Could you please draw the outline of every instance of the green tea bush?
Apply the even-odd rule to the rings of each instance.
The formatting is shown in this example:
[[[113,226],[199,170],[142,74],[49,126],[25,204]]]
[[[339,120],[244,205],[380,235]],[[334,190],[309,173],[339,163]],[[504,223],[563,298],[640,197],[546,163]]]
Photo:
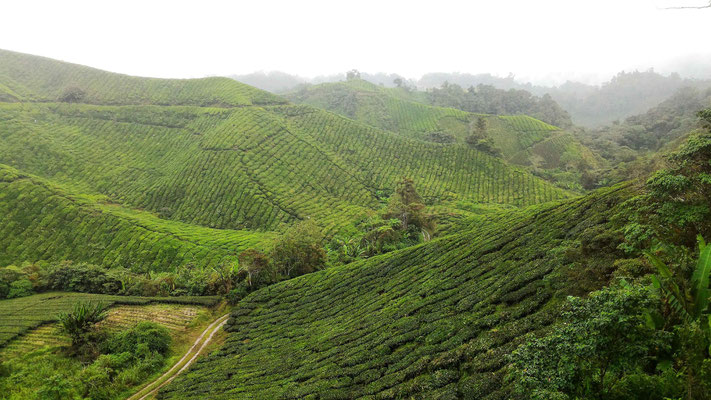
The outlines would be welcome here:
[[[161,399],[238,398],[307,398],[325,394],[350,398],[432,398],[440,395],[452,398],[510,398],[512,387],[504,379],[508,366],[508,357],[528,332],[542,332],[555,321],[559,291],[566,291],[565,270],[571,263],[564,250],[569,246],[578,246],[582,228],[609,224],[609,218],[634,192],[628,185],[601,191],[587,197],[500,215],[491,215],[484,224],[480,217],[463,231],[408,248],[292,279],[255,291],[238,303],[227,325],[229,335],[224,347],[162,390]]]

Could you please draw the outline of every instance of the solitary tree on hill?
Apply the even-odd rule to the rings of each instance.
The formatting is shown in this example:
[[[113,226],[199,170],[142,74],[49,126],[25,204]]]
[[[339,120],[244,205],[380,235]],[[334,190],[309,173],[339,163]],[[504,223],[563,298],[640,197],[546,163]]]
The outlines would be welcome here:
[[[319,270],[325,265],[326,257],[326,253],[322,245],[323,235],[317,225],[310,218],[299,222],[290,228],[277,240],[271,253],[271,258],[281,275],[290,278]]]
[[[240,253],[238,257],[240,269],[238,274],[246,275],[246,280],[249,287],[259,286],[259,283],[267,281],[276,278],[271,275],[270,261],[266,255],[255,249],[248,249],[241,253]]]
[[[357,69],[353,69],[347,72],[347,80],[351,80],[360,79],[361,77],[360,73]]]
[[[482,116],[479,116],[477,120],[476,126],[476,130],[479,135],[483,137],[487,137],[487,132],[488,124],[486,118]]]
[[[425,214],[425,206],[421,197],[417,192],[413,180],[404,176],[401,181],[397,184],[396,192],[389,202],[386,217],[399,219],[401,223],[401,229],[407,231],[412,225],[423,231],[429,231],[433,230],[434,222],[430,215]]]

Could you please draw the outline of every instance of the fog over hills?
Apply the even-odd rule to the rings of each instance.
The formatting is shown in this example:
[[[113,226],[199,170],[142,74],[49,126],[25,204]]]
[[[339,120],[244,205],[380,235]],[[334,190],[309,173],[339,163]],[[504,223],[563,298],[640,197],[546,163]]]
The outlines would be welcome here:
[[[548,94],[568,112],[576,125],[588,127],[597,127],[644,112],[670,97],[678,90],[685,87],[704,89],[711,86],[711,55],[706,56],[698,55],[693,57],[667,62],[660,73],[654,69],[621,71],[602,82],[592,84],[572,75],[558,75],[554,78],[527,81],[510,74],[504,77],[488,73],[475,74],[455,72],[451,73],[439,72],[427,73],[418,78],[407,78],[395,73],[375,73],[359,72],[362,79],[386,87],[397,87],[396,79],[400,79],[401,84],[424,91],[441,87],[443,83],[456,84],[465,89],[482,85],[488,85],[505,90],[525,90],[538,97]],[[275,93],[285,93],[304,85],[346,80],[346,73],[326,75],[310,78],[273,71],[229,76],[239,81]],[[557,84],[544,83],[558,80]]]

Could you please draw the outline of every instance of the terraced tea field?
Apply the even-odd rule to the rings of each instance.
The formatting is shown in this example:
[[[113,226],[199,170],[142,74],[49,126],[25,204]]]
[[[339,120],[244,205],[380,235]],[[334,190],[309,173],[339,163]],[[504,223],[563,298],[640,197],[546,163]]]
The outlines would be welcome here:
[[[224,347],[164,388],[161,399],[213,399],[258,398],[263,399],[336,398],[386,399],[407,398],[453,398],[502,399],[510,397],[509,387],[503,379],[508,361],[507,356],[519,344],[526,333],[543,329],[554,320],[556,313],[556,293],[565,284],[564,271],[572,266],[565,250],[579,246],[581,237],[606,226],[610,216],[634,192],[630,186],[619,186],[579,199],[563,201],[556,205],[540,206],[485,221],[475,221],[469,230],[364,261],[303,276],[259,290],[239,303],[227,325],[230,334]]]
[[[67,346],[71,344],[71,340],[61,329],[58,323],[49,323],[30,330],[26,333],[8,342],[4,347],[0,348],[0,360],[4,359],[6,360],[37,349],[46,346],[52,347],[63,346]]]
[[[285,96],[296,103],[309,105],[328,110],[375,127],[404,134],[414,138],[423,139],[427,133],[442,131],[455,134],[455,137],[461,141],[468,135],[469,119],[469,113],[451,108],[435,107],[416,102],[403,99],[395,96],[392,89],[383,88],[362,80],[354,80],[345,82],[326,83],[307,87],[301,90],[289,94]]]
[[[0,165],[0,258],[0,266],[23,262],[72,260],[78,262],[90,262],[98,265],[130,267],[138,271],[171,271],[190,262],[199,268],[214,265],[248,247],[258,247],[271,236],[266,234],[231,230],[218,230],[172,221],[163,220],[147,213],[126,209],[119,206],[97,203],[95,199],[74,195],[42,179],[25,175],[14,169]]]
[[[598,167],[601,160],[575,138],[556,127],[526,115],[504,116],[474,114],[451,108],[437,107],[423,104],[426,100],[424,92],[411,92],[405,96],[402,89],[380,87],[361,80],[353,80],[344,82],[328,83],[305,87],[286,96],[294,102],[319,107],[375,127],[399,133],[407,137],[425,141],[440,141],[454,145],[466,146],[466,138],[477,130],[476,125],[479,118],[484,118],[487,123],[486,134],[501,152],[503,160],[524,166],[535,166],[546,169],[569,168],[569,163],[560,163],[560,153],[541,151],[540,147],[551,146],[547,141],[556,138],[557,143],[565,136],[566,144],[562,150],[583,158],[591,167]]]
[[[16,299],[0,300],[0,319],[3,323],[0,327],[0,349],[14,339],[23,335],[31,330],[57,321],[57,314],[64,312],[70,312],[76,303],[83,301],[100,302],[112,306],[122,305],[141,306],[146,306],[152,303],[165,303],[182,305],[176,315],[165,317],[166,322],[175,327],[181,325],[181,319],[189,318],[195,310],[195,306],[213,306],[217,301],[217,297],[204,296],[200,297],[183,297],[155,298],[58,292],[40,294]],[[172,309],[161,305],[139,312],[134,308],[129,308],[124,312],[114,312],[114,322],[109,322],[109,326],[121,327],[134,323],[142,314],[147,317],[156,316],[163,310]],[[51,329],[39,330],[36,336],[38,341],[47,340],[47,335],[51,333]]]
[[[327,229],[334,229],[365,211],[378,205],[377,190],[392,192],[397,181],[403,176],[410,176],[428,197],[435,200],[448,190],[477,201],[526,205],[567,197],[566,193],[529,174],[473,149],[449,147],[410,139],[308,107],[285,106],[223,110],[205,109],[162,109],[173,121],[143,121],[164,117],[150,108],[67,105],[0,105],[0,162],[56,182],[77,192],[105,196],[105,201],[151,211],[165,218],[213,228],[273,230],[296,219],[313,218]],[[133,115],[137,122],[123,122],[123,115]]]
[[[310,134],[309,126],[320,125],[329,127],[313,139],[327,148],[331,148],[358,173],[368,177],[376,189],[392,190],[397,180],[402,176],[408,176],[415,180],[419,192],[431,201],[436,201],[448,192],[456,193],[462,198],[478,202],[510,204],[521,206],[540,203],[568,197],[567,193],[524,171],[511,166],[499,159],[467,147],[435,144],[388,134],[380,130],[363,126],[359,136],[350,135],[348,129],[354,123],[330,113],[313,112],[308,107],[291,107],[286,115],[289,131]],[[363,146],[362,143],[371,143],[373,146]],[[410,150],[402,152],[403,147]]]

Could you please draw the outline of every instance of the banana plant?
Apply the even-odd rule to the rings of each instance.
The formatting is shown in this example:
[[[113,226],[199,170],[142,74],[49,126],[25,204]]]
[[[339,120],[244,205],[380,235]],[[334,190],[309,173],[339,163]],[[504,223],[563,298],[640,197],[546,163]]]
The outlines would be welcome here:
[[[686,323],[698,323],[711,342],[711,320],[709,316],[709,298],[711,294],[709,287],[709,281],[711,274],[711,245],[707,245],[703,238],[699,235],[698,239],[699,249],[699,257],[691,278],[689,288],[683,291],[675,281],[670,268],[656,256],[650,252],[644,253],[660,275],[652,275],[652,284],[667,300],[673,311]]]

